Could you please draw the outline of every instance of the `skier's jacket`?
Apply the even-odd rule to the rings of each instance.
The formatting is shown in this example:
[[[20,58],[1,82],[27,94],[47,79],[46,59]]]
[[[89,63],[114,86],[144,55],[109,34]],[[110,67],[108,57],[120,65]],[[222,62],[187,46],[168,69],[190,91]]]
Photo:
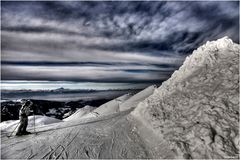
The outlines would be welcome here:
[[[19,115],[19,116],[23,117],[27,117],[30,113],[31,111],[30,106],[31,108],[31,105],[27,105],[25,104],[20,108]],[[31,102],[31,104],[32,104],[32,103]]]

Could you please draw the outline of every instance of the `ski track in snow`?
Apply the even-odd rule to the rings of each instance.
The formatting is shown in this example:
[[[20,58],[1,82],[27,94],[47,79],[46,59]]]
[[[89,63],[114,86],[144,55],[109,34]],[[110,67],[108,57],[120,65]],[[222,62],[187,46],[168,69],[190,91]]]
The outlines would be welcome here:
[[[83,159],[94,158],[92,159],[101,158],[148,158],[152,156],[148,153],[143,142],[137,133],[131,131],[132,125],[128,121],[126,117],[131,110],[129,110],[116,115],[103,118],[93,121],[80,123],[74,122],[76,124],[72,124],[68,122],[64,122],[54,125],[43,127],[39,130],[37,127],[36,130],[40,132],[37,135],[33,134],[17,138],[16,137],[12,138],[3,137],[2,140],[1,150],[2,152],[1,158],[20,159],[70,159],[79,158]],[[54,127],[55,130],[49,129]],[[124,127],[124,129],[120,128]]]

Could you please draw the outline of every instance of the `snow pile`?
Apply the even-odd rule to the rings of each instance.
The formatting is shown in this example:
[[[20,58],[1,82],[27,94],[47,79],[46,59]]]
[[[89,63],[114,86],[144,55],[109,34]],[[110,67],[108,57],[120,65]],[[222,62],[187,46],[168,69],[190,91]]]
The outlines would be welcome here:
[[[55,118],[44,116],[39,115],[35,115],[35,125],[36,127],[44,125],[46,125],[54,123],[63,122],[60,120]],[[5,121],[0,123],[1,132],[2,131],[10,131],[14,130],[19,123],[19,120],[8,120],[10,121]],[[29,116],[28,119],[28,128],[34,127],[34,116]]]
[[[151,86],[134,95],[130,94],[126,94],[108,102],[100,106],[88,114],[86,114],[81,118],[89,118],[103,116],[109,115],[122,111],[127,110],[131,108],[135,108],[139,102],[143,101],[145,99],[151,95],[157,87],[154,85]]]
[[[138,104],[138,103],[142,101],[148,97],[153,94],[153,93],[157,87],[156,85],[151,85],[153,86],[150,86],[138,93],[134,95],[121,104],[120,105],[119,109],[121,110],[119,111],[123,111],[131,108],[135,108]]]
[[[91,111],[95,109],[96,108],[88,105],[84,107],[77,110],[75,113],[68,117],[62,120],[65,121],[69,121],[80,120],[78,119],[85,115],[91,112]]]
[[[10,128],[10,130],[15,127],[16,127],[16,126],[19,122],[19,120],[7,120],[9,121],[4,121],[0,123],[0,126],[1,130],[9,130]]]
[[[146,126],[145,127],[154,132],[159,138],[168,143],[176,158],[228,158],[238,158],[239,156],[239,107],[239,57],[240,45],[233,43],[229,38],[225,37],[216,41],[209,42],[195,50],[191,56],[187,57],[184,63],[179,70],[174,72],[171,78],[165,82],[148,98],[141,102],[131,114]]]
[[[133,95],[130,94],[126,94],[122,96],[121,96],[106,103],[100,106],[94,110],[90,113],[83,117],[84,118],[96,117],[100,116],[113,114],[119,112],[119,108],[120,104],[127,100],[128,99]]]

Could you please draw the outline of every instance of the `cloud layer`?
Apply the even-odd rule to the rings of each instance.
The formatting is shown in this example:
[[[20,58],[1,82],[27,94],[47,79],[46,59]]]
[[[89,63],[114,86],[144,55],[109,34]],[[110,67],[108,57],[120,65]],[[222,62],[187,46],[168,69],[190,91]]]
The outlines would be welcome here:
[[[186,56],[199,46],[209,40],[217,39],[224,36],[228,36],[239,44],[239,2],[129,2],[125,1],[119,2],[67,2],[63,1],[55,2],[42,2],[2,2],[2,79],[7,80],[52,80],[104,82],[146,82],[159,83],[169,77],[173,71],[179,67]]]

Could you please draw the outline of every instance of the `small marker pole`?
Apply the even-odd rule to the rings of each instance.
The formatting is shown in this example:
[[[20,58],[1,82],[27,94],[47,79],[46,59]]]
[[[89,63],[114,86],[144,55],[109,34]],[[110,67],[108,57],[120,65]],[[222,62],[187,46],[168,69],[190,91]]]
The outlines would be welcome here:
[[[37,106],[33,106],[33,110],[34,122],[34,134],[36,134],[35,127],[35,107]]]
[[[11,133],[11,134],[7,136],[8,138],[12,136],[13,132],[16,130],[20,123],[20,121],[15,128]]]
[[[34,132],[36,135],[35,128],[35,113],[34,116]]]

